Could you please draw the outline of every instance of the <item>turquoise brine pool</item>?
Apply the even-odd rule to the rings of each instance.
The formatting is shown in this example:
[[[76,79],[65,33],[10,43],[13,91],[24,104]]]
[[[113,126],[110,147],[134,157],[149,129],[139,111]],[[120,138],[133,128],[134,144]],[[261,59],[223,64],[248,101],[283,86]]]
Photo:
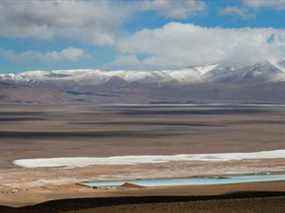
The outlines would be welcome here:
[[[83,185],[91,187],[116,187],[120,186],[125,183],[129,183],[137,185],[146,187],[167,186],[172,186],[195,185],[212,185],[231,184],[242,183],[261,182],[276,181],[280,181],[285,180],[285,174],[277,174],[273,175],[269,174],[267,175],[261,174],[263,175],[240,175],[236,176],[216,177],[204,177],[182,178],[169,178],[147,179],[121,180],[116,180],[112,181],[108,180],[104,181],[105,180],[98,180],[90,181],[82,183]]]

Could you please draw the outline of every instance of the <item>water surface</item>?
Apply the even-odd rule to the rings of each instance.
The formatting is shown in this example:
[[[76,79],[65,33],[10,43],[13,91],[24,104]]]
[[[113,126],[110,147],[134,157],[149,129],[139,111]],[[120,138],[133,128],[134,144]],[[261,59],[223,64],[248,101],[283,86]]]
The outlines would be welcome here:
[[[120,186],[125,183],[129,183],[141,186],[149,187],[162,186],[172,186],[195,185],[212,185],[231,184],[244,183],[261,182],[276,181],[280,181],[285,180],[285,174],[267,175],[241,175],[237,176],[217,177],[204,177],[182,178],[174,178],[144,179],[130,180],[108,181],[110,180],[105,181],[101,180],[85,182],[82,184],[91,187],[113,187]]]

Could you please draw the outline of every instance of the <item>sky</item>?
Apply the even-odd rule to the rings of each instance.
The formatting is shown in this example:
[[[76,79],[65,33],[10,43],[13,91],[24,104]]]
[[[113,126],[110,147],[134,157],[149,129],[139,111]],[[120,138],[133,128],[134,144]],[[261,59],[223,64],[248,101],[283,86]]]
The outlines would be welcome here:
[[[84,69],[131,69],[135,70],[148,69],[169,69],[220,63],[243,64],[250,64],[266,60],[277,61],[285,58],[285,0],[20,0],[0,0],[0,73],[21,72],[29,70]]]

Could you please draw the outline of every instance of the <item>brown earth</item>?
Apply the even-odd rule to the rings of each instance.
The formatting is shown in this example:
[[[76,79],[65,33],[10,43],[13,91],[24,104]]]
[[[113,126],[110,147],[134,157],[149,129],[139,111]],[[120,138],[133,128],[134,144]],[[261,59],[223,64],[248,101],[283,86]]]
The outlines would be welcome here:
[[[88,105],[78,106],[59,105],[55,106],[45,105],[32,106],[26,105],[1,105],[0,110],[0,168],[12,167],[11,161],[16,159],[23,158],[65,157],[84,156],[140,155],[151,154],[211,153],[226,152],[246,152],[279,149],[285,149],[285,111],[280,111],[264,109],[247,109],[227,110],[201,108],[197,109],[172,107],[167,108],[111,107],[96,107]]]
[[[153,195],[206,195],[217,194],[235,191],[285,191],[284,182],[260,184],[251,184],[224,186],[199,187],[192,187],[137,189],[125,189],[102,191],[94,190],[77,185],[78,182],[100,178],[116,179],[120,178],[175,177],[185,177],[207,175],[220,175],[236,173],[285,172],[285,159],[218,162],[172,162],[165,164],[149,164],[133,166],[97,166],[70,169],[58,168],[27,169],[15,167],[12,162],[16,159],[26,158],[104,156],[121,155],[174,154],[233,152],[245,152],[280,149],[285,149],[285,111],[265,108],[227,109],[207,108],[155,107],[151,108],[133,107],[110,107],[106,106],[96,107],[88,105],[77,106],[59,105],[0,105],[0,205],[20,206],[42,202],[47,200],[84,197],[140,196]],[[259,199],[256,204],[264,205]],[[279,198],[273,202],[281,202]]]
[[[141,211],[151,212],[220,212],[283,212],[285,208],[284,202],[285,196],[284,182],[237,184],[213,186],[190,186],[168,187],[140,188],[133,189],[120,188],[107,190],[86,188],[82,189],[79,185],[67,185],[63,187],[58,187],[58,190],[53,190],[49,193],[43,190],[36,190],[25,196],[19,195],[13,199],[19,198],[22,202],[21,205],[13,205],[3,204],[0,210],[5,208],[5,212],[100,212],[143,212]],[[17,206],[17,208],[11,208],[6,206]],[[54,200],[50,202],[43,201]],[[33,197],[33,202],[30,201]],[[36,205],[33,204],[40,203]]]

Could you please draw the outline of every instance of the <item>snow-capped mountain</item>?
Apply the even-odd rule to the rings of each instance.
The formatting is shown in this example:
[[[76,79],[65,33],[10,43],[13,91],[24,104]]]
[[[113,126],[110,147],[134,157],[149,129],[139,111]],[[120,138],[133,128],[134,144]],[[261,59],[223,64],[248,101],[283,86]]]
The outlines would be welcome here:
[[[250,66],[242,66],[237,67],[219,64],[203,66],[191,67],[182,69],[170,70],[122,70],[110,71],[85,69],[73,70],[63,70],[41,71],[30,71],[17,74],[4,74],[0,75],[0,79],[4,80],[28,82],[33,82],[37,81],[44,82],[51,82],[55,81],[64,82],[71,82],[79,84],[94,85],[98,85],[106,83],[115,77],[129,83],[137,82],[143,84],[188,84],[208,82],[224,82],[228,83],[258,81],[276,81],[285,79],[285,71],[284,64],[280,63],[272,63],[267,61],[262,63],[258,63]]]
[[[163,70],[114,70],[84,69],[72,70],[32,71],[24,72],[16,74],[4,74],[0,75],[0,102],[41,103],[85,102],[98,103],[132,103],[175,102],[183,103],[194,102],[277,102],[285,102],[285,61],[278,62],[270,60],[263,62],[245,66],[226,64],[218,64],[202,66],[189,67],[181,69]]]
[[[208,81],[232,83],[237,82],[241,83],[242,82],[248,83],[249,82],[261,82],[259,81],[265,82],[276,81],[278,80],[277,76],[285,76],[285,69],[283,69],[281,65],[277,64],[274,64],[268,61],[265,61],[265,62],[253,64],[253,65],[233,67],[229,66],[217,66],[215,70],[207,75],[207,77]]]
[[[144,70],[146,71],[138,70],[118,70],[114,71],[94,70],[87,69],[83,70],[63,70],[41,71],[30,71],[17,74],[4,74],[0,75],[0,79],[4,80],[29,82],[30,81],[69,81],[77,82],[79,84],[87,84],[96,85],[103,84],[115,77],[123,80],[130,83],[134,82],[145,83],[167,83],[171,82],[182,83],[188,83],[201,82],[204,75],[214,69],[218,65],[209,65],[211,66],[195,67],[176,70]]]

